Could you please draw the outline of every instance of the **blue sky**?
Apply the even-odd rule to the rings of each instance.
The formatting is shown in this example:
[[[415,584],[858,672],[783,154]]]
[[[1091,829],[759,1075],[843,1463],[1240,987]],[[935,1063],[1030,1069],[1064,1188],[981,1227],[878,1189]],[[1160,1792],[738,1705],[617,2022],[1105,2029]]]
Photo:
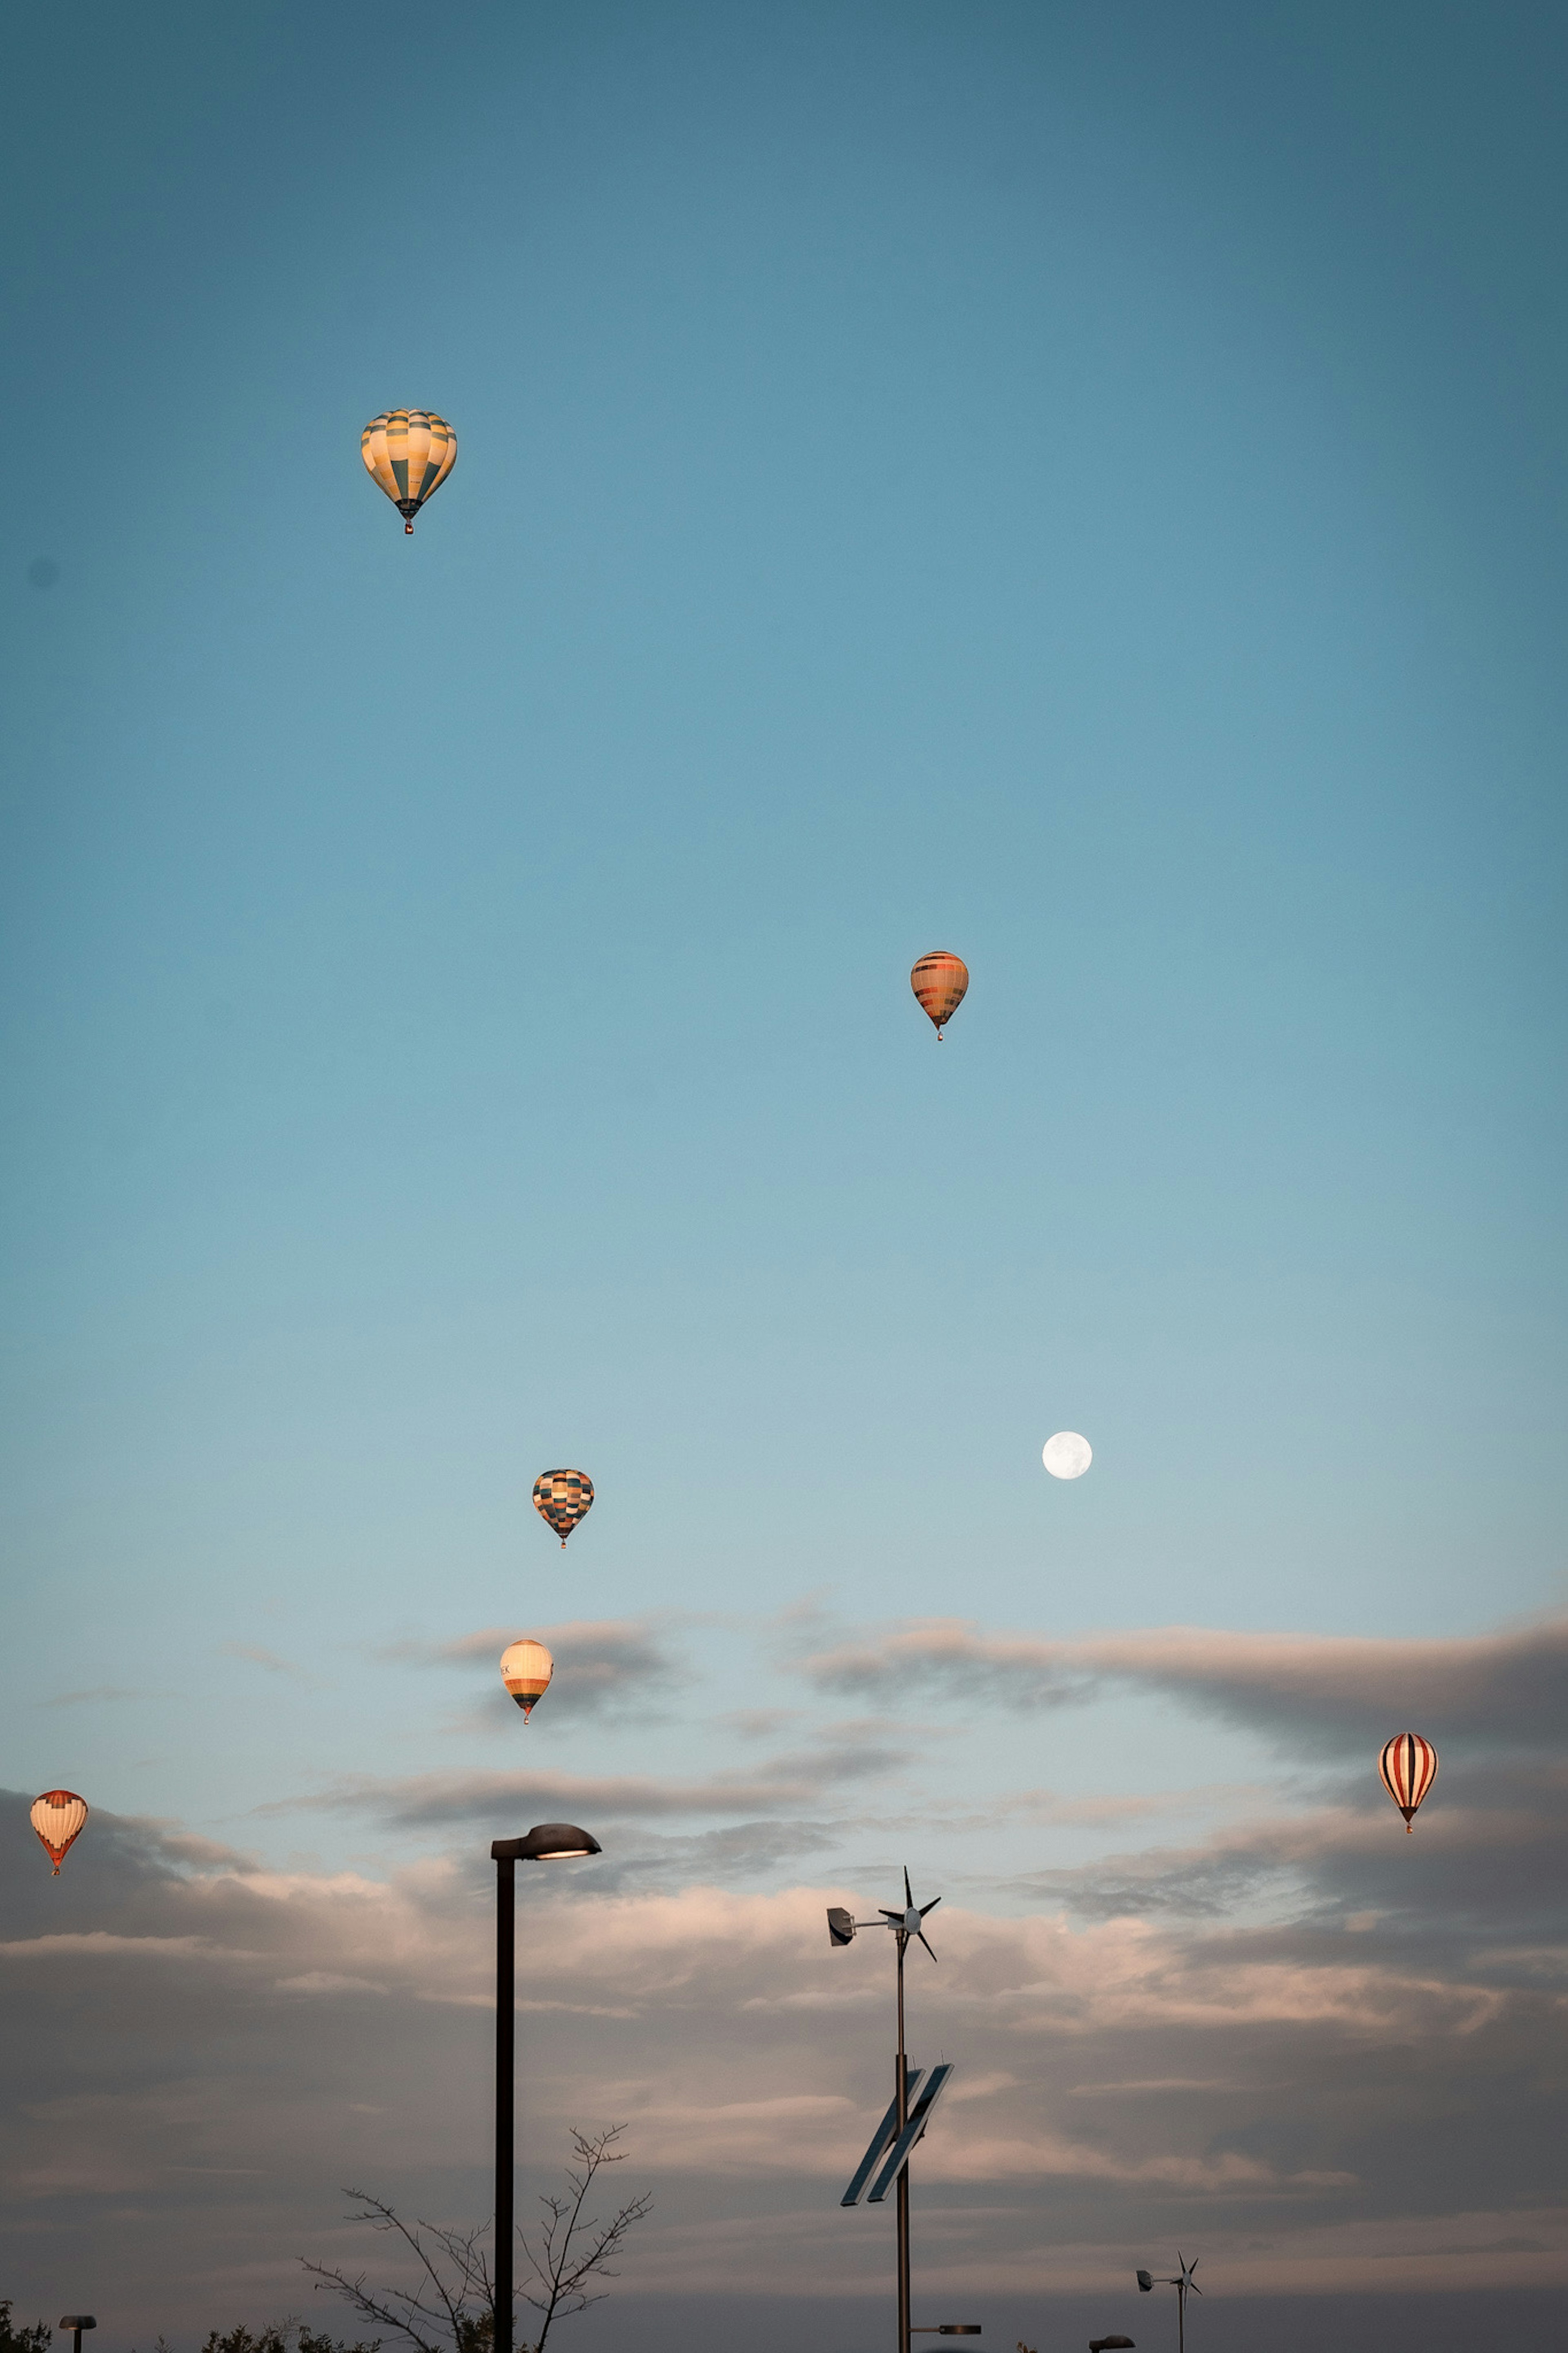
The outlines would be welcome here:
[[[104,1815],[175,1825],[273,1868],[394,1881],[491,1835],[365,1792],[527,1769],[586,1791],[657,1783],[605,1843],[668,1891],[719,1880],[747,1899],[921,1858],[991,1920],[1024,1919],[1124,1834],[1060,1808],[1124,1799],[1200,1841],[1267,1804],[1337,1805],[1392,1723],[1375,1706],[1337,1761],[1264,1705],[1197,1703],[1179,1674],[1095,1665],[1083,1708],[990,1686],[860,1699],[802,1662],[936,1618],[1009,1643],[1188,1625],[1258,1637],[1471,1641],[1562,1609],[1564,1454],[1563,20],[1544,8],[478,5],[441,22],[393,5],[76,13],[13,31],[27,101],[2,164],[13,408],[4,871],[5,1787],[78,1787]],[[458,464],[409,542],[359,465],[359,427],[393,404],[435,406],[457,426]],[[561,1677],[527,1733],[496,1697],[480,1635],[568,1628]],[[563,1556],[528,1505],[536,1472],[582,1464],[599,1500]],[[935,945],[968,959],[972,991],[939,1050],[906,976]],[[712,1783],[767,1761],[761,1816],[812,1822],[730,1846]],[[1087,1479],[1047,1481],[1040,1444],[1065,1425],[1096,1447]],[[567,1659],[605,1666],[606,1704],[574,1703]],[[940,1812],[1002,1806],[982,1850]]]

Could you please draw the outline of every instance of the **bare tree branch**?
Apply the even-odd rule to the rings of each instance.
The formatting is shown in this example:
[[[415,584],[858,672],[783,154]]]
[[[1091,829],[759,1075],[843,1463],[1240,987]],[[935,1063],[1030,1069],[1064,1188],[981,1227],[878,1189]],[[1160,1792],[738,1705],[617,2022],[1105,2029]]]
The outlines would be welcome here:
[[[545,2219],[541,2229],[537,2253],[525,2233],[520,2233],[523,2253],[542,2293],[523,2291],[526,2301],[543,2316],[532,2353],[542,2353],[553,2320],[583,2311],[605,2297],[608,2290],[590,2291],[585,2284],[595,2275],[612,2278],[617,2275],[612,2262],[633,2226],[649,2211],[652,2199],[645,2195],[627,2202],[602,2225],[596,2217],[584,2218],[584,2208],[598,2175],[610,2165],[624,2161],[625,2152],[614,2147],[626,2127],[614,2125],[592,2136],[572,2129],[578,2168],[566,2170],[570,2196],[541,2195]]]
[[[407,2341],[417,2353],[490,2353],[498,2337],[486,2224],[466,2232],[420,2221],[408,2226],[390,2205],[361,2189],[343,2191],[358,2209],[349,2219],[394,2235],[416,2262],[420,2276],[415,2291],[368,2288],[364,2273],[354,2274],[301,2259],[316,2285],[345,2298],[363,2320]],[[614,2125],[595,2134],[571,2131],[576,2164],[566,2169],[567,2195],[542,2194],[543,2219],[535,2245],[520,2231],[521,2252],[539,2292],[514,2291],[542,2316],[536,2340],[516,2353],[542,2353],[553,2322],[586,2309],[609,2291],[592,2287],[595,2279],[617,2277],[614,2263],[633,2226],[649,2211],[652,2199],[643,2195],[624,2204],[605,2222],[584,2211],[596,2180],[606,2167],[625,2160],[616,2145],[626,2127]]]

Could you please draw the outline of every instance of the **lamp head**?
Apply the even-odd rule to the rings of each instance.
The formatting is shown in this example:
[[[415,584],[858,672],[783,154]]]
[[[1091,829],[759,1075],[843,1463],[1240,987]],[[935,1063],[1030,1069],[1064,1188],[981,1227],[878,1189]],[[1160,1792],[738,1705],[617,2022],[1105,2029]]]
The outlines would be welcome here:
[[[493,1861],[517,1860],[545,1861],[580,1858],[601,1853],[600,1843],[583,1829],[566,1823],[550,1823],[535,1826],[524,1838],[493,1841],[491,1851]]]

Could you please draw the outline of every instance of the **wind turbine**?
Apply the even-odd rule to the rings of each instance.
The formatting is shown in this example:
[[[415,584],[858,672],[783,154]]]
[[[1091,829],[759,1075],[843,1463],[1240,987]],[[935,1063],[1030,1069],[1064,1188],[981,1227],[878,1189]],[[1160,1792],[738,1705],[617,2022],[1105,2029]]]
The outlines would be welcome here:
[[[1178,2296],[1178,2353],[1184,2353],[1184,2306],[1188,2292],[1201,2295],[1202,2292],[1193,2277],[1200,2259],[1194,2257],[1193,2264],[1187,2265],[1178,2250],[1179,2275],[1162,2278],[1157,2284],[1170,2284],[1176,2288]],[[1140,2292],[1151,2292],[1156,2283],[1146,2270],[1139,2269],[1136,2275]]]
[[[910,2353],[911,2321],[908,2159],[952,2071],[946,2064],[934,2071],[911,2115],[909,2099],[910,2086],[905,2044],[904,1965],[908,1945],[917,1939],[935,1964],[937,1958],[923,1932],[922,1921],[941,1901],[940,1895],[920,1908],[914,1904],[907,1865],[904,1869],[905,1903],[902,1907],[880,1907],[877,1919],[858,1921],[842,1906],[828,1907],[827,1921],[832,1946],[847,1947],[859,1928],[884,1926],[893,1932],[896,1946],[898,2042],[893,2103],[842,2203],[855,2205],[880,2159],[886,2158],[870,2196],[875,2202],[884,2195],[889,2173],[896,2173],[898,2296],[898,2353]],[[978,2333],[967,2326],[950,2325],[937,2333]]]

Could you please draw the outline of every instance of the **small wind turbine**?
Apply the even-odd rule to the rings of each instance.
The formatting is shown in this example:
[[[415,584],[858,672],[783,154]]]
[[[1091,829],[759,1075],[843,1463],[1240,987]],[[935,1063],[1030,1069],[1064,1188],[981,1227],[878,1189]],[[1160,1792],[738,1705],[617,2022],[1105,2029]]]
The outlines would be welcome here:
[[[934,2070],[912,2112],[910,2104],[911,2083],[905,2045],[904,1963],[908,1944],[918,1939],[934,1963],[937,1957],[923,1932],[922,1921],[942,1900],[938,1896],[921,1908],[914,1905],[907,1865],[904,1869],[905,1902],[903,1907],[880,1907],[878,1919],[858,1922],[844,1906],[828,1907],[827,1919],[831,1944],[837,1948],[850,1945],[858,1928],[885,1926],[894,1933],[896,1949],[897,2042],[893,2102],[841,2203],[855,2206],[880,2160],[886,2159],[870,2196],[879,2203],[891,2180],[895,2186],[898,2301],[897,2353],[911,2353],[910,2337],[914,2331],[911,2324],[908,2160],[952,2070],[945,2064]],[[971,2325],[949,2324],[937,2334],[980,2333]]]
[[[1178,2296],[1178,2353],[1184,2353],[1184,2306],[1188,2292],[1201,2295],[1203,2291],[1198,2287],[1194,2277],[1199,2258],[1194,2257],[1193,2264],[1187,2265],[1178,2250],[1179,2275],[1162,2278],[1157,2284],[1147,2270],[1138,2269],[1136,2275],[1140,2292],[1151,2292],[1155,2284],[1170,2284],[1176,2288]]]

